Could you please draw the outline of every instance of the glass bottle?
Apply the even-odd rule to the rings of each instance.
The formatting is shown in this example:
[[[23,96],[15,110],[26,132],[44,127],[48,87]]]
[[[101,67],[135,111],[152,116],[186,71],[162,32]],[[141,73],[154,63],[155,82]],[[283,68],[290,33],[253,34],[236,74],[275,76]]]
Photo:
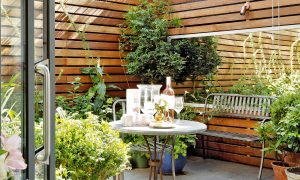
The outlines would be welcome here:
[[[167,77],[166,80],[166,87],[163,91],[163,95],[166,99],[168,103],[168,109],[169,109],[167,113],[166,112],[166,116],[167,120],[173,123],[174,123],[174,111],[175,97],[175,93],[171,86],[171,77]]]

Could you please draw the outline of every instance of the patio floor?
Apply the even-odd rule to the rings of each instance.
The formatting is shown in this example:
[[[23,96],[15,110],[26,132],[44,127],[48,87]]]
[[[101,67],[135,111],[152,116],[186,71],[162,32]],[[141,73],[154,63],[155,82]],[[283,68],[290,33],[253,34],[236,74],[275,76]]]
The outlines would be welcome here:
[[[217,160],[212,159],[208,159],[204,160],[200,157],[193,157],[193,156],[188,159],[188,162],[184,170],[185,175],[181,175],[177,176],[176,180],[253,180],[257,179],[257,175],[259,168],[257,167],[251,166],[235,163]],[[125,180],[139,180],[148,179],[149,169],[136,169],[125,172]],[[273,173],[271,169],[264,169],[262,179],[265,180],[273,180]],[[164,176],[164,180],[172,180],[171,176]]]

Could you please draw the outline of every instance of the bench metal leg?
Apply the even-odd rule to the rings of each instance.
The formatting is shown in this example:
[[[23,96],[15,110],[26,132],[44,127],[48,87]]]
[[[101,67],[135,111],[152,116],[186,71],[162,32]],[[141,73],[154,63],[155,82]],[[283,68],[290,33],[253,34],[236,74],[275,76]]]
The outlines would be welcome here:
[[[201,140],[202,144],[202,151],[203,159],[206,159],[205,148],[204,135],[201,135],[202,141]]]
[[[263,168],[264,158],[264,153],[265,143],[263,140],[262,144],[262,148],[261,159],[259,172],[258,176],[258,180],[260,180],[262,175]]]

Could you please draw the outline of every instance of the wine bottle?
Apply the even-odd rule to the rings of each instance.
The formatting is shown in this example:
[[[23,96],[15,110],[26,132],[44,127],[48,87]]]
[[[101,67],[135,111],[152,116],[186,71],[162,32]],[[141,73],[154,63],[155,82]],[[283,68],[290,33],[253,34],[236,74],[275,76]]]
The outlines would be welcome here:
[[[164,89],[162,94],[163,94],[166,99],[168,103],[168,109],[169,109],[166,115],[167,119],[173,123],[174,123],[174,113],[175,97],[175,93],[171,86],[171,77],[167,77],[166,80],[166,88]]]

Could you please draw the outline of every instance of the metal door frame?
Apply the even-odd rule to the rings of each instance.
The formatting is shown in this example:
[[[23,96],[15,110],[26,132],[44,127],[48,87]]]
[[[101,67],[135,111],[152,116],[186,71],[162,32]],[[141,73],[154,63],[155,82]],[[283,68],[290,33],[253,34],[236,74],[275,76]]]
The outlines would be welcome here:
[[[24,49],[23,53],[24,61],[24,80],[23,78],[24,86],[24,117],[22,129],[23,149],[23,154],[26,161],[28,167],[24,172],[24,179],[28,179],[32,180],[35,179],[35,149],[34,134],[35,130],[34,123],[35,109],[34,111],[35,88],[35,72],[34,68],[35,64],[34,59],[35,59],[34,48],[35,50],[34,37],[34,0],[22,0],[22,18],[23,16],[22,25],[23,29],[22,33],[22,42]],[[45,10],[46,23],[44,25],[43,29],[47,37],[44,41],[44,43],[46,39],[47,53],[47,59],[49,59],[49,66],[51,81],[50,85],[51,91],[51,114],[53,114],[51,121],[51,145],[50,164],[46,166],[47,168],[45,177],[50,180],[55,179],[55,109],[55,65],[54,61],[55,55],[54,56],[55,44],[55,9],[54,11],[55,1],[53,0],[44,0],[45,5],[43,7]]]

